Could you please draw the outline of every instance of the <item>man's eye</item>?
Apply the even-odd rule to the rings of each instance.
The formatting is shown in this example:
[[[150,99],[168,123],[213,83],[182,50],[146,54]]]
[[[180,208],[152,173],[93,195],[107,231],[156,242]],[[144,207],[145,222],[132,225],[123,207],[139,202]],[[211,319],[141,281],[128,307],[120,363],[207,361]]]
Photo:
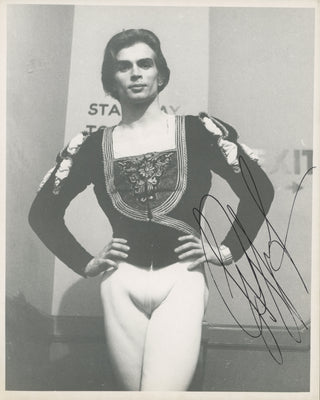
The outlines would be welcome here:
[[[146,69],[151,68],[153,66],[153,62],[150,60],[142,60],[139,64],[140,67]]]
[[[125,72],[129,70],[130,66],[130,65],[122,63],[119,63],[117,66],[117,70],[121,72]]]

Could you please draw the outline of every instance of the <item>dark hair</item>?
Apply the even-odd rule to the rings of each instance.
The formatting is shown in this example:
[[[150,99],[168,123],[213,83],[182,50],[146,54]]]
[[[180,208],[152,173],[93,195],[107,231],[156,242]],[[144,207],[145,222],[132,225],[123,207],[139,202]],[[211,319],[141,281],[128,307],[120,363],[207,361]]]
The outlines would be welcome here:
[[[162,84],[159,88],[159,92],[165,88],[169,80],[170,72],[162,52],[160,42],[157,36],[151,31],[144,29],[128,29],[130,30],[125,30],[113,36],[109,41],[105,49],[101,73],[102,84],[105,92],[117,99],[117,94],[114,88],[114,79],[116,55],[124,48],[129,47],[137,43],[142,42],[148,45],[155,53],[155,62],[160,75],[162,79]]]

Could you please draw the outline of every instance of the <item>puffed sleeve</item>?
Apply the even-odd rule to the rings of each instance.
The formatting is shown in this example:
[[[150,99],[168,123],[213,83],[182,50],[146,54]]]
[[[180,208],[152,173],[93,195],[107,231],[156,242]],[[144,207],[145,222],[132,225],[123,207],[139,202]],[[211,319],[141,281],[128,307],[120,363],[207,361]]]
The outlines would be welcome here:
[[[50,251],[69,267],[80,275],[84,276],[84,270],[87,264],[93,257],[78,242],[70,232],[65,224],[64,217],[66,209],[73,198],[87,187],[92,182],[92,173],[93,147],[91,137],[85,132],[78,135],[70,141],[66,147],[58,154],[56,164],[46,175],[41,183],[37,194],[32,204],[29,214],[29,223],[34,231]]]
[[[239,201],[235,216],[231,217],[233,221],[232,225],[222,243],[230,249],[234,261],[239,260],[253,242],[266,217],[274,197],[274,191],[273,186],[263,169],[259,166],[258,159],[250,149],[245,145],[238,143],[238,135],[235,129],[231,126],[217,119],[201,112],[200,116],[205,132],[208,147],[208,161],[210,169],[226,180],[234,192],[238,196]]]

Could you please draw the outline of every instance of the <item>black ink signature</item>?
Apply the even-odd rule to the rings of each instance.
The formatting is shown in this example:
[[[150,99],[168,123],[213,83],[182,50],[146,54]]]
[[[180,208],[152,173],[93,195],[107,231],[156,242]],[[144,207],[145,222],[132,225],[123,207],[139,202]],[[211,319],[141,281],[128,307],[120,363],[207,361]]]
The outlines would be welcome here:
[[[227,204],[226,209],[216,197],[209,194],[204,195],[201,199],[199,208],[194,208],[193,213],[202,233],[201,237],[203,248],[208,265],[209,259],[204,246],[205,241],[221,264],[231,297],[233,297],[230,284],[233,283],[247,301],[257,329],[257,333],[248,330],[240,323],[239,319],[232,311],[222,293],[217,281],[214,276],[211,268],[208,269],[219,294],[231,315],[242,330],[252,338],[261,337],[273,359],[279,364],[284,363],[280,347],[271,328],[267,323],[267,319],[277,322],[277,317],[271,309],[275,307],[287,332],[297,343],[301,343],[301,336],[298,325],[298,321],[306,330],[308,328],[293,304],[277,280],[275,274],[279,271],[285,259],[298,275],[304,289],[308,293],[307,287],[287,247],[287,242],[295,204],[299,190],[304,180],[314,167],[310,168],[303,176],[293,199],[290,211],[284,239],[281,238],[274,226],[268,218],[258,188],[244,159],[240,155],[239,162],[242,176],[256,209],[254,213],[260,217],[263,216],[268,235],[267,250],[261,252],[254,245],[246,231],[246,227],[242,225],[231,206]],[[202,212],[204,201],[213,200],[218,206],[231,225],[245,256],[242,260],[247,260],[249,269],[253,276],[254,285],[250,283],[236,263],[231,268],[224,265],[221,254],[219,253],[217,240],[212,228]],[[289,313],[294,324],[293,329],[288,326],[285,315],[279,307],[284,307],[287,315]],[[276,246],[281,252],[280,261],[275,260],[272,251]],[[248,242],[250,247],[245,248],[243,241]],[[267,296],[271,296],[271,300],[267,300]],[[294,336],[295,331],[298,337]],[[238,274],[238,278],[234,274]]]

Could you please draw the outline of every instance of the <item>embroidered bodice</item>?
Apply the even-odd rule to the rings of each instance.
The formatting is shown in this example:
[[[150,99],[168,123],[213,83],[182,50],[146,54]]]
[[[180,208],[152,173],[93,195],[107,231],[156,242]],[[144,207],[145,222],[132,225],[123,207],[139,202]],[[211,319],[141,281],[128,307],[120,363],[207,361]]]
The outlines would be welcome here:
[[[126,197],[126,202],[134,207],[142,206],[144,210],[146,206],[151,209],[165,201],[165,198],[174,191],[177,179],[177,162],[176,151],[166,151],[162,152],[154,152],[136,156],[132,156],[114,160],[113,163],[113,169],[115,186],[125,199]]]
[[[113,128],[106,129],[103,133],[102,144],[106,190],[109,195],[114,207],[125,216],[140,221],[156,221],[160,224],[174,226],[177,222],[180,227],[184,226],[184,233],[198,234],[196,230],[181,221],[169,220],[169,214],[179,202],[185,191],[187,182],[188,171],[186,137],[184,118],[176,116],[174,129],[176,149],[168,151],[149,153],[138,156],[128,157],[121,159],[115,159],[113,152]]]

